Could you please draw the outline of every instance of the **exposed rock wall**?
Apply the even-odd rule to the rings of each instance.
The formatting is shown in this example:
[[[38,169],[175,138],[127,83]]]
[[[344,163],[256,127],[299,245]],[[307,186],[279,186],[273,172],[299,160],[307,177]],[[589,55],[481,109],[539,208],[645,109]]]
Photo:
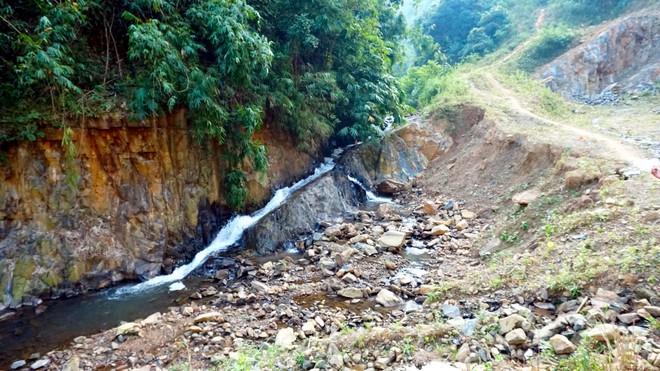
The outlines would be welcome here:
[[[653,81],[660,79],[660,12],[654,12],[650,14],[630,16],[612,24],[600,34],[568,52],[540,69],[538,73],[539,78],[546,80],[551,88],[569,98],[576,96],[591,97],[600,93],[608,87],[616,83],[624,89],[637,90],[652,87]]]
[[[33,142],[21,142],[4,149],[5,160],[0,166],[0,280],[5,306],[32,301],[31,295],[68,295],[89,289],[98,289],[123,280],[148,279],[174,263],[169,257],[177,257],[193,250],[214,237],[223,216],[221,149],[214,145],[199,146],[189,137],[184,112],[178,112],[167,117],[143,122],[109,119],[87,121],[85,127],[74,127],[77,156],[73,167],[77,169],[78,179],[73,186],[68,182],[60,130],[48,130],[44,138]],[[273,188],[301,177],[314,167],[314,158],[297,150],[291,138],[284,133],[267,127],[257,135],[269,148],[271,166],[267,174],[249,176],[250,205],[258,205],[268,198]]]

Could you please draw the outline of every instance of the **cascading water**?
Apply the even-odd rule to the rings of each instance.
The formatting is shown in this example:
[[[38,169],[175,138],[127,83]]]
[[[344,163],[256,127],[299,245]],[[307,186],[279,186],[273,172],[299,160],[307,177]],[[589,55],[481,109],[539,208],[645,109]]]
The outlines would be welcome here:
[[[225,227],[221,229],[214,241],[206,248],[198,253],[196,255],[191,262],[175,269],[171,274],[156,277],[152,279],[136,285],[119,288],[109,295],[109,299],[118,298],[124,295],[140,292],[147,289],[160,286],[166,284],[171,284],[170,290],[181,290],[184,286],[179,282],[185,278],[197,268],[206,262],[212,255],[225,251],[239,241],[245,230],[253,226],[261,219],[269,213],[279,207],[296,191],[330,171],[335,167],[334,158],[339,154],[335,154],[332,159],[327,157],[325,163],[318,167],[312,175],[300,181],[289,187],[279,189],[265,207],[251,215],[244,215],[238,216],[229,221]]]
[[[347,175],[347,178],[352,182],[357,185],[365,191],[367,198],[368,201],[376,203],[394,203],[391,199],[383,197],[378,196],[366,187],[359,181],[355,178],[350,175]]]

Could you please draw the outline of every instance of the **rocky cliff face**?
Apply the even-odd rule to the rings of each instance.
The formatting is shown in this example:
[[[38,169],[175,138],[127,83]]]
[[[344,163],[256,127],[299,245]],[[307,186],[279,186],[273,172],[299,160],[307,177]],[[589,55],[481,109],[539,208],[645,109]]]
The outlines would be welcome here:
[[[199,247],[212,239],[223,218],[221,150],[214,145],[198,146],[189,138],[184,112],[177,113],[160,119],[140,123],[111,119],[88,121],[84,127],[74,128],[77,157],[72,167],[79,176],[73,184],[66,177],[72,173],[65,164],[60,131],[51,129],[42,140],[14,144],[5,149],[5,161],[0,164],[0,286],[4,295],[3,305],[16,305],[33,302],[35,296],[49,295],[55,297],[74,294],[89,289],[99,289],[123,280],[149,279],[175,263],[174,259]],[[302,176],[314,167],[315,158],[296,150],[292,139],[282,132],[267,127],[257,135],[269,148],[271,167],[266,174],[249,176],[249,203],[257,206],[270,196],[272,189]]]
[[[408,183],[424,170],[429,161],[445,151],[451,144],[451,138],[445,134],[445,127],[414,121],[410,124],[391,133],[380,140],[353,147],[340,157],[334,170],[311,183],[293,194],[286,204],[266,216],[256,225],[245,232],[245,246],[260,254],[266,254],[281,250],[286,243],[301,242],[313,232],[318,229],[321,222],[337,223],[351,218],[357,207],[365,199],[364,191],[351,182],[346,175],[357,177],[366,187],[373,188],[382,181],[391,180],[403,183]]]
[[[660,12],[655,11],[650,14],[630,16],[611,24],[601,33],[540,69],[537,75],[542,79],[546,79],[550,88],[570,98],[577,96],[592,97],[599,94],[612,85],[617,84],[616,89],[622,88],[626,90],[645,90],[653,88],[653,82],[660,78]]]

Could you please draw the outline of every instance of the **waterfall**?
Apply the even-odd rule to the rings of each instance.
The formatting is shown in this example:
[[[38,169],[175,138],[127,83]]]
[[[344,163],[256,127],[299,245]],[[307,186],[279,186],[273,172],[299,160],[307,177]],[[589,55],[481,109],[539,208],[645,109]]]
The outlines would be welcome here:
[[[383,197],[378,196],[371,191],[355,178],[350,175],[347,175],[347,178],[352,182],[357,185],[361,188],[366,192],[367,200],[371,202],[378,203],[394,203],[391,199]]]
[[[212,255],[226,251],[240,240],[245,230],[253,226],[266,215],[279,207],[290,197],[292,193],[332,170],[335,166],[334,159],[334,155],[333,158],[326,158],[326,162],[314,170],[313,174],[289,187],[279,189],[265,207],[251,215],[242,215],[235,217],[228,222],[226,226],[221,229],[217,236],[208,247],[197,253],[191,262],[175,269],[171,274],[156,277],[150,280],[135,285],[119,288],[108,297],[113,298],[118,298],[124,295],[139,292],[149,288],[160,286],[166,284],[171,284],[170,290],[178,290],[184,287],[179,281],[185,278],[192,272],[207,261]]]

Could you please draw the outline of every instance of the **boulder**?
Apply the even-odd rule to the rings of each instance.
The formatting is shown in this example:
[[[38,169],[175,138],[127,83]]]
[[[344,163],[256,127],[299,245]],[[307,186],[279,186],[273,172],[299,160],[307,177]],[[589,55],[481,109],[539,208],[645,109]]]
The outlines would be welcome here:
[[[523,206],[526,206],[533,202],[541,196],[541,192],[537,190],[533,189],[534,190],[528,190],[517,194],[512,197],[513,202]]]
[[[576,351],[577,347],[569,340],[563,335],[558,334],[551,337],[549,341],[557,355],[571,354]]]
[[[402,182],[397,181],[393,179],[385,179],[376,186],[377,190],[381,193],[387,195],[394,195],[404,190],[406,186],[406,184]]]
[[[618,338],[620,334],[618,327],[614,325],[610,324],[602,324],[594,327],[594,328],[584,331],[582,334],[583,337],[588,337],[594,340],[604,342],[614,340]]]
[[[461,218],[469,220],[474,219],[478,216],[474,212],[466,210],[462,210],[461,213]]]
[[[381,289],[376,298],[376,301],[380,304],[385,307],[392,307],[397,306],[403,304],[403,300],[398,296],[392,292],[386,289]]]
[[[509,345],[511,345],[515,346],[524,344],[527,340],[526,332],[522,329],[516,329],[512,331],[511,331],[505,335],[505,339]]]
[[[338,295],[346,298],[353,299],[363,298],[364,296],[362,290],[353,287],[349,287],[341,290],[338,293]]]
[[[141,329],[140,325],[137,325],[139,324],[133,322],[129,322],[121,325],[115,329],[116,336],[123,335],[137,335]]]
[[[518,314],[514,314],[507,317],[500,319],[498,324],[500,329],[499,332],[501,334],[505,334],[515,329],[520,327],[526,319]]]
[[[194,320],[195,325],[196,324],[206,322],[225,322],[224,317],[222,313],[216,312],[208,312],[210,313],[205,313],[197,316]]]
[[[441,236],[449,232],[451,230],[445,225],[437,225],[431,230],[431,234],[434,236]]]
[[[279,331],[276,336],[275,343],[277,345],[286,348],[288,348],[292,346],[296,339],[296,335],[293,329],[288,327],[280,330]]]
[[[402,247],[405,241],[406,236],[405,233],[396,231],[388,231],[383,234],[378,240],[379,245],[385,248],[397,248],[397,249]]]

